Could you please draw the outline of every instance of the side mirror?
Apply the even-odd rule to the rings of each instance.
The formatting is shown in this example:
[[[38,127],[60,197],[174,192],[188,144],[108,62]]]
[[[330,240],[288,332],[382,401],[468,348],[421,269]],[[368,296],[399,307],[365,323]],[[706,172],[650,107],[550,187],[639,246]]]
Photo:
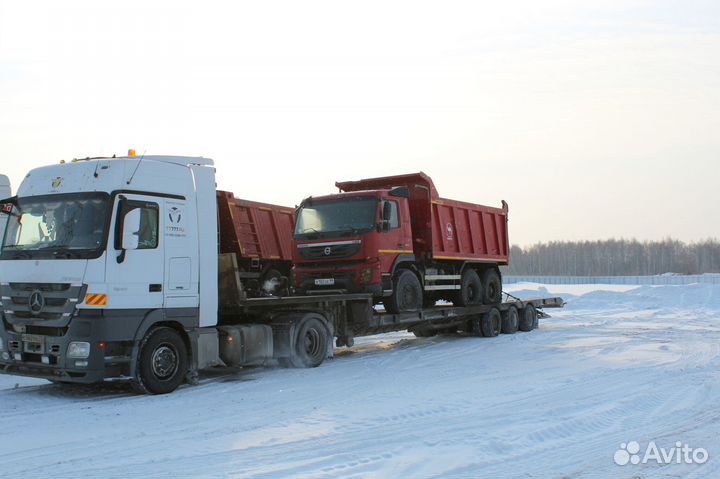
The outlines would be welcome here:
[[[141,216],[141,211],[139,208],[135,208],[126,214],[123,219],[122,240],[122,250],[134,250],[138,248]]]

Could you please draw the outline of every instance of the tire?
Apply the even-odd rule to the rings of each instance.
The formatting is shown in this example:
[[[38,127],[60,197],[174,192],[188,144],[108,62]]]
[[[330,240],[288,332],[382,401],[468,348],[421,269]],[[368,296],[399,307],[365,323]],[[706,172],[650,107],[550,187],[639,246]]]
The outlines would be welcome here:
[[[187,349],[184,341],[177,331],[168,327],[161,327],[151,331],[141,345],[136,367],[135,377],[132,382],[134,389],[139,392],[153,394],[165,394],[173,391],[184,382],[188,367]]]
[[[471,320],[467,321],[465,331],[472,336],[479,337],[483,337],[482,328],[482,321],[483,315],[473,315]]]
[[[312,368],[317,367],[324,362],[327,355],[329,336],[328,330],[323,321],[316,316],[307,316],[296,326],[295,333],[295,339],[293,353],[289,360],[290,365],[296,368]],[[282,360],[281,364],[288,364]]]
[[[415,274],[411,271],[406,269],[397,274],[393,282],[393,292],[388,298],[384,298],[384,305],[387,312],[393,314],[397,314],[403,312],[412,312],[421,310],[423,305],[423,291],[420,282]]]
[[[466,306],[480,304],[483,302],[483,284],[477,272],[473,269],[467,268],[463,273],[461,279],[461,287],[456,296],[454,302],[456,306]]]
[[[517,309],[515,306],[511,306],[502,314],[502,333],[507,334],[512,334],[518,331],[519,325],[519,314]]]
[[[271,268],[264,272],[259,282],[259,294],[266,294],[275,296],[282,295],[287,289],[287,281],[280,271]],[[265,284],[268,282],[273,282],[270,284]]]
[[[519,329],[524,332],[531,331],[535,326],[537,319],[537,313],[535,307],[531,304],[527,304],[520,313]]]
[[[500,275],[496,269],[487,269],[483,275],[483,282],[482,280],[483,287],[482,302],[485,304],[497,304],[501,303],[502,297],[502,285]]]
[[[497,336],[500,332],[502,323],[502,319],[500,311],[496,308],[492,308],[487,312],[482,317],[480,325],[483,337],[493,337]]]

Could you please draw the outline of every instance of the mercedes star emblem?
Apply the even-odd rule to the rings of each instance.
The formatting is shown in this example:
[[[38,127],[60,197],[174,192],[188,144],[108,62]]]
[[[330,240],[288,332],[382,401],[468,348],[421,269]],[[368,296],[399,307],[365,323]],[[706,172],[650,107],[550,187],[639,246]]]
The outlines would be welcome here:
[[[32,314],[35,315],[39,314],[43,309],[45,305],[45,300],[42,294],[39,290],[35,290],[29,297],[29,307]]]

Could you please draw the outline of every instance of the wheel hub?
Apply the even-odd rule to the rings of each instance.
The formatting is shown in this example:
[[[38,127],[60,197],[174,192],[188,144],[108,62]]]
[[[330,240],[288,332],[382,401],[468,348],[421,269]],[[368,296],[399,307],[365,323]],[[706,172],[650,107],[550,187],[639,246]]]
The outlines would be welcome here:
[[[154,375],[160,379],[166,379],[174,375],[178,366],[178,358],[177,353],[171,345],[167,344],[162,344],[155,349],[152,356],[152,370]]]
[[[304,340],[305,351],[310,355],[313,356],[317,354],[320,346],[320,335],[316,330],[312,329],[307,331]]]

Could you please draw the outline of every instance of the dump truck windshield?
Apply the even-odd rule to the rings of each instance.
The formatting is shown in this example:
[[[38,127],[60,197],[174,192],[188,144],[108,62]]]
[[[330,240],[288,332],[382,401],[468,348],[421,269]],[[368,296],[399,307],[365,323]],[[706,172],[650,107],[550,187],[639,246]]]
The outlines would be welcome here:
[[[80,194],[65,194],[18,198],[14,202],[7,221],[7,226],[2,245],[2,259],[59,258],[86,258],[99,256],[105,242],[110,211],[109,204],[109,195],[102,193],[84,193]]]
[[[322,201],[312,201],[301,206],[297,215],[295,231],[295,237],[314,237],[345,233],[357,233],[374,229],[378,200],[374,197],[355,197]]]

